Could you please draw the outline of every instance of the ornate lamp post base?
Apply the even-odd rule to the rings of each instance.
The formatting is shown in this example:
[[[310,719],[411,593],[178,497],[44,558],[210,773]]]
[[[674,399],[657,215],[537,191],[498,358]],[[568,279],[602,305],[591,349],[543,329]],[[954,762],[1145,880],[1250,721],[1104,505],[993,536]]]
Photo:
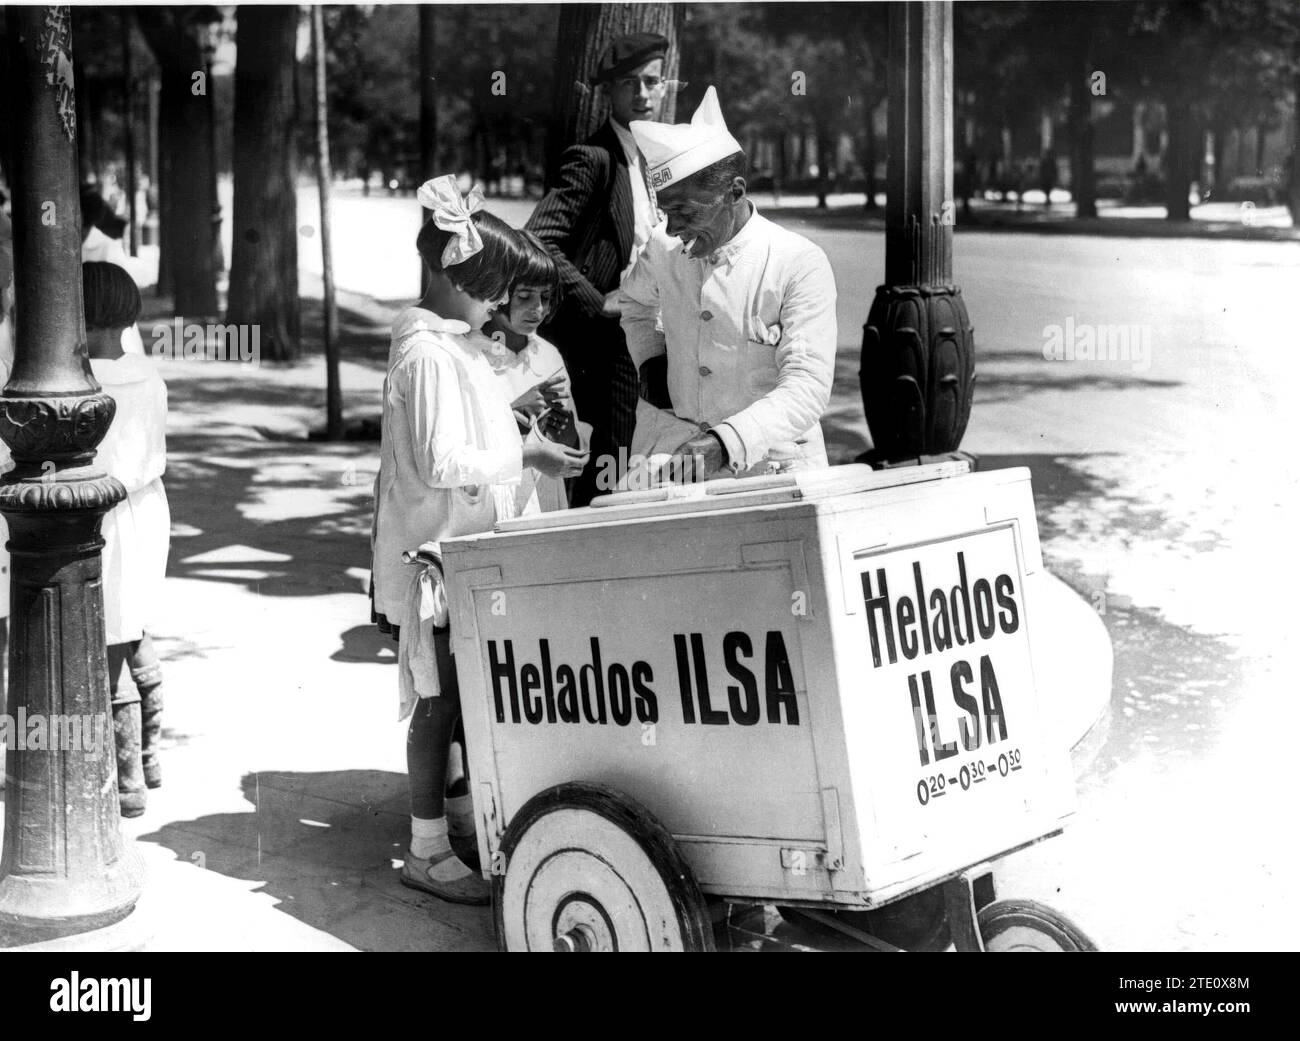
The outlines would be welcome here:
[[[969,421],[974,386],[974,334],[959,287],[952,285],[934,286],[879,286],[865,326],[860,369],[860,387],[874,448],[864,458],[872,463],[956,451]]]
[[[133,845],[124,844],[120,833],[114,734],[110,714],[104,631],[100,526],[105,512],[126,495],[120,482],[85,465],[58,472],[53,479],[11,475],[0,487],[0,509],[8,519],[12,560],[10,714],[17,724],[6,763],[4,850],[0,860],[0,949],[111,927],[129,915],[143,887],[143,865]],[[105,394],[62,398],[0,398],[0,430],[20,460],[39,442],[47,449],[82,452],[99,440],[113,418],[114,402]]]

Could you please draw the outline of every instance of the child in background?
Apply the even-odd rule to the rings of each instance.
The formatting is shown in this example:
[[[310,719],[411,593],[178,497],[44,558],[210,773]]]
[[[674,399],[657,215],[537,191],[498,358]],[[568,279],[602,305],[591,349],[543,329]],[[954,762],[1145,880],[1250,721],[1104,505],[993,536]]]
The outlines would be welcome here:
[[[445,794],[450,746],[460,707],[436,542],[447,537],[491,531],[497,519],[518,514],[515,492],[525,466],[557,478],[581,473],[587,455],[550,442],[523,445],[502,382],[495,377],[483,353],[469,344],[465,335],[484,324],[494,307],[503,304],[522,258],[521,239],[506,224],[482,210],[477,192],[463,199],[452,176],[426,181],[417,197],[432,214],[417,237],[417,248],[429,272],[428,287],[421,301],[396,317],[384,388],[380,471],[376,481],[372,584],[376,621],[399,639],[400,718],[412,715],[406,746],[412,810],[411,841],[401,873],[402,883],[457,903],[488,904],[491,887],[452,850]],[[461,829],[474,830],[468,793],[452,808]]]
[[[93,184],[82,185],[80,197],[82,246],[82,263],[107,262],[115,264],[129,271],[132,264],[121,241],[128,223],[116,215]],[[133,323],[122,332],[122,344],[125,354],[145,354],[142,339],[137,323]]]
[[[527,438],[538,416],[548,409],[565,411],[577,421],[568,374],[558,349],[537,334],[538,327],[553,314],[561,293],[559,271],[552,257],[535,234],[525,230],[519,232],[524,244],[524,258],[510,289],[509,304],[496,310],[482,329],[471,334],[470,341],[484,351],[494,371],[504,382],[521,434]],[[568,508],[568,497],[564,481],[537,473],[530,481],[527,475],[521,483],[520,500],[525,501],[533,483],[541,511],[546,512]]]
[[[141,307],[140,293],[130,275],[116,263],[92,262],[82,266],[86,332],[92,373],[117,404],[113,422],[97,450],[96,465],[123,483],[128,495],[103,518],[103,590],[110,693],[117,752],[119,801],[123,817],[137,817],[145,811],[146,789],[161,786],[158,756],[162,710],[161,669],[146,626],[159,613],[170,540],[169,507],[161,479],[166,467],[167,390],[150,359],[123,351],[122,332],[136,323]],[[131,684],[126,684],[123,669],[129,669]]]

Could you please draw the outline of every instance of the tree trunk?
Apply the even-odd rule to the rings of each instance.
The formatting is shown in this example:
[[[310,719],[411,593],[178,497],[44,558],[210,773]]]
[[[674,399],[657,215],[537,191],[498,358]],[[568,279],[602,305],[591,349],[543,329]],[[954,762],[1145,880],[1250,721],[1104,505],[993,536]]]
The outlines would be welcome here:
[[[160,259],[160,292],[173,294],[176,313],[196,317],[217,315],[218,309],[213,255],[211,209],[211,139],[207,123],[210,113],[205,97],[192,95],[191,69],[163,70],[161,81],[159,120],[159,197],[160,219],[165,231]],[[201,68],[197,50],[194,69]]]
[[[419,7],[419,90],[420,102],[419,117],[420,181],[428,180],[436,175],[437,125],[436,100],[436,5],[424,4]],[[421,293],[427,289],[428,272],[423,262],[419,260]],[[421,221],[427,218],[429,212],[421,210]]]
[[[1225,193],[1229,184],[1224,167],[1225,157],[1225,145],[1228,128],[1226,122],[1221,118],[1215,120],[1213,126],[1213,147],[1212,151],[1213,177],[1212,187],[1213,197],[1217,198]]]
[[[149,186],[146,198],[148,214],[145,220],[145,228],[150,231],[150,235],[141,235],[145,244],[160,246],[160,254],[165,252],[161,247],[161,225],[159,207],[159,163],[158,159],[160,124],[159,78],[154,70],[149,75],[146,81],[144,113],[146,122],[145,140],[146,154],[145,163]]]
[[[776,132],[776,158],[774,166],[773,188],[778,204],[783,186],[788,177],[789,161],[788,134],[782,125]]]
[[[1190,219],[1189,196],[1190,184],[1189,168],[1191,115],[1185,96],[1174,95],[1166,100],[1166,115],[1167,137],[1166,152],[1163,164],[1165,179],[1165,202],[1168,221],[1185,221]]]
[[[1292,148],[1289,159],[1290,164],[1288,182],[1286,189],[1287,204],[1294,227],[1300,228],[1300,55],[1297,55],[1297,69],[1294,79],[1295,102],[1293,106],[1293,121]]]
[[[211,59],[212,55],[208,53],[205,67],[210,145],[211,172],[207,180],[210,193],[210,218],[213,226],[211,238],[212,244],[212,263],[214,274],[218,274],[224,270],[225,264],[221,231],[221,226],[223,218],[219,192],[218,128],[217,124],[216,83]]]
[[[1070,79],[1069,118],[1071,141],[1071,192],[1076,202],[1076,218],[1091,218],[1097,215],[1094,164],[1092,102],[1089,77],[1091,69],[1091,59],[1085,42],[1072,66]]]
[[[612,39],[632,32],[656,32],[666,37],[671,43],[664,62],[664,79],[676,80],[679,67],[678,38],[684,10],[683,5],[666,3],[621,3],[575,4],[563,5],[559,18],[556,81],[547,146],[547,188],[558,167],[559,157],[565,147],[584,140],[596,131],[608,116],[608,104],[604,92],[589,85],[600,57]],[[668,90],[659,116],[661,121],[671,123],[675,116],[675,91]]]
[[[76,93],[75,104],[76,128],[79,184],[85,184],[96,171],[94,163],[95,144],[93,140],[94,125],[89,112],[91,93],[95,90],[90,77],[84,73],[84,65],[77,61],[74,73],[74,81],[82,86]]]
[[[158,119],[158,200],[161,241],[158,293],[174,296],[174,309],[179,315],[197,318],[217,315],[216,273],[213,267],[215,230],[211,210],[215,187],[212,182],[215,168],[212,155],[211,108],[205,93],[194,93],[198,88],[194,75],[205,68],[197,40],[185,27],[186,8],[143,7],[136,9],[137,21],[159,65],[160,81]],[[204,92],[212,86],[204,81]]]
[[[342,397],[339,367],[339,346],[337,340],[337,312],[332,264],[330,209],[331,169],[329,146],[326,74],[326,57],[322,6],[316,5],[311,8],[313,46],[315,62],[315,117],[323,280],[323,334],[326,369],[326,438],[331,441],[342,440],[344,436]]]
[[[238,9],[238,57],[235,76],[233,241],[227,323],[257,327],[264,358],[276,361],[295,359],[300,353],[300,324],[297,261],[297,221],[294,164],[295,88],[295,48],[299,16],[298,7],[241,5]]]
[[[816,186],[817,202],[817,209],[826,209],[828,205],[827,199],[829,190],[830,178],[831,152],[829,142],[829,131],[825,123],[819,120],[815,124],[814,135],[818,170]]]
[[[875,104],[867,104],[866,109],[866,127],[864,141],[864,155],[863,164],[864,168],[866,197],[863,210],[872,211],[879,209],[875,200],[876,188],[875,170],[876,162],[876,147],[874,125]]]
[[[120,26],[121,30],[124,144],[126,172],[125,183],[128,206],[128,221],[127,248],[132,257],[138,254],[138,218],[136,206],[135,96],[131,38],[132,16],[130,10],[124,7],[119,9]]]
[[[489,156],[488,132],[485,119],[480,112],[475,118],[474,151],[475,158],[474,165],[474,181],[479,184],[486,185],[489,171]]]
[[[1267,139],[1267,131],[1266,124],[1261,120],[1255,126],[1255,146],[1254,173],[1257,178],[1264,175],[1264,161]]]

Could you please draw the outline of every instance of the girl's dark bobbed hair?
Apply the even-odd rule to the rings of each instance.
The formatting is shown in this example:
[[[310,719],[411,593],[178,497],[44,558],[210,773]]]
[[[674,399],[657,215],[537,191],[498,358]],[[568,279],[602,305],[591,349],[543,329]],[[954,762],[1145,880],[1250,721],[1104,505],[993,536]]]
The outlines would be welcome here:
[[[503,221],[484,210],[478,210],[471,218],[483,242],[483,249],[468,260],[444,269],[441,258],[445,248],[454,235],[438,227],[432,219],[426,220],[417,237],[417,249],[424,262],[432,271],[445,273],[458,288],[479,300],[495,300],[506,296],[525,255],[524,246],[517,232]]]
[[[129,273],[117,264],[105,262],[84,262],[82,266],[84,315],[86,329],[112,329],[129,327],[138,320],[142,305],[139,290]]]
[[[510,287],[512,296],[517,287],[545,287],[551,289],[551,303],[547,317],[554,315],[559,305],[562,289],[559,270],[554,259],[540,238],[530,230],[522,229],[517,232],[524,243],[524,256]]]

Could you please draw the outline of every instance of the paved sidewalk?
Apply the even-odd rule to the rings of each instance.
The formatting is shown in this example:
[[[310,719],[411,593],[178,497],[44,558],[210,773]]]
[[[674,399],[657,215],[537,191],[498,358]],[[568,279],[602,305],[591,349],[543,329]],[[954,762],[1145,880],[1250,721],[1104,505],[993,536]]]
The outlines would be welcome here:
[[[145,816],[123,824],[146,858],[150,880],[140,907],[151,930],[151,950],[464,950],[494,948],[488,910],[450,906],[399,886],[394,868],[403,852],[408,827],[403,726],[398,724],[394,654],[369,624],[365,586],[376,444],[322,445],[302,441],[317,417],[324,369],[319,360],[254,372],[214,363],[159,362],[170,395],[169,464],[165,480],[172,510],[173,534],[165,603],[154,633],[164,668],[163,788],[151,793]],[[350,400],[377,407],[382,374],[345,364]]]
[[[129,827],[154,854],[151,896],[163,911],[153,945],[160,949],[492,949],[490,915],[486,910],[454,907],[403,888],[395,880],[408,829],[403,727],[398,724],[393,650],[369,623],[365,589],[376,443],[326,445],[302,440],[321,419],[323,364],[318,360],[252,371],[206,363],[163,362],[170,395],[169,464],[166,483],[174,517],[166,609],[156,635],[165,666],[165,788],[153,794],[146,816]],[[351,405],[377,411],[382,373],[349,363],[342,374]]]

